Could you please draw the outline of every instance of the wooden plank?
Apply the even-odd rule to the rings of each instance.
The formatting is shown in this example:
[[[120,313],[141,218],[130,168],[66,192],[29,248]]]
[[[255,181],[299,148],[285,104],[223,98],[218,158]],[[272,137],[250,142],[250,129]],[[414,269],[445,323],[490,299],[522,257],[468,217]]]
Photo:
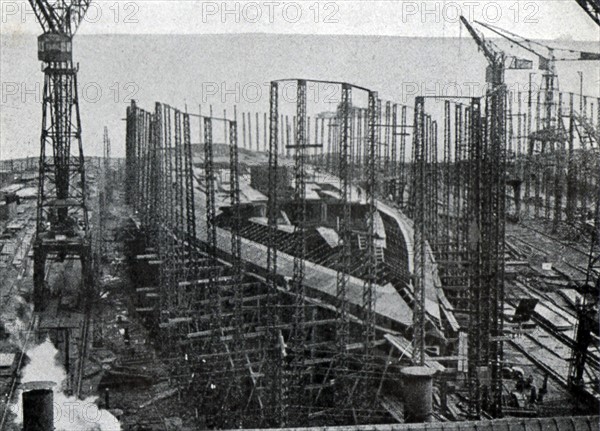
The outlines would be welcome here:
[[[318,358],[310,359],[303,361],[303,364],[308,366],[315,365],[332,362],[334,359],[333,357],[330,357],[326,358]]]
[[[335,319],[323,319],[321,320],[307,321],[301,324],[302,327],[311,327],[324,325],[329,324],[335,324],[337,320]],[[277,329],[287,329],[292,327],[294,325],[290,324],[283,324],[279,325],[275,325],[274,328]],[[258,326],[257,329],[261,329],[261,330],[269,328],[266,326]]]
[[[408,358],[412,358],[412,348],[410,343],[406,340],[402,338],[388,334],[384,334],[384,338],[404,355]],[[426,354],[425,357],[425,365],[429,367],[434,369],[439,372],[443,372],[446,368]]]
[[[140,255],[137,255],[136,258],[138,260],[153,260],[158,259],[159,256],[156,254],[144,254]]]
[[[159,287],[139,287],[141,288],[136,288],[136,292],[138,293],[149,292],[154,292]]]
[[[186,338],[191,340],[193,339],[202,338],[213,335],[213,330],[203,330],[205,331],[200,331],[186,334]],[[267,331],[258,331],[254,332],[250,332],[242,335],[242,339],[249,339],[256,338],[265,334]],[[224,336],[220,336],[220,341],[229,341],[233,340],[233,335],[228,335]],[[225,330],[232,330],[231,326],[230,328],[220,328],[215,331],[221,332]]]
[[[180,287],[184,287],[194,285],[198,285],[207,284],[212,280],[209,278],[204,278],[206,279],[201,279],[190,281],[182,281],[178,283],[179,288]],[[233,280],[233,276],[222,276],[214,278],[216,279],[213,280],[218,283],[218,282],[225,281],[229,281]]]
[[[347,344],[345,349],[349,351],[352,350],[363,349],[366,343],[360,342],[356,343]],[[377,347],[386,343],[386,339],[379,339],[381,340],[376,340],[373,342],[373,346]]]

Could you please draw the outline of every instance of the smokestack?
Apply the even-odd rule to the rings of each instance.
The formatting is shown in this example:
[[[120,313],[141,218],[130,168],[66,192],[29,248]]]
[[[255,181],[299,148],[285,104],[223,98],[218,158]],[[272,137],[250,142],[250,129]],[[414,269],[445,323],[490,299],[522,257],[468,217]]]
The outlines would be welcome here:
[[[421,366],[415,366],[402,369],[403,390],[405,423],[431,422],[432,417],[432,391],[434,370],[430,368]]]
[[[53,404],[54,400],[52,387],[54,386],[54,382],[31,382],[23,385],[22,401],[23,409],[23,431],[54,431],[54,425]]]

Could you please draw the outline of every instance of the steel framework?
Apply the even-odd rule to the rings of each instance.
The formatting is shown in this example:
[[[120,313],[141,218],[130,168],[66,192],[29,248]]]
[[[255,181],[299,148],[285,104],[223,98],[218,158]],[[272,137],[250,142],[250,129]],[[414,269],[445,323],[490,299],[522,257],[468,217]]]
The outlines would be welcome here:
[[[337,367],[340,374],[338,392],[339,399],[343,399],[348,396],[347,392],[348,388],[345,377],[348,367],[348,353],[346,349],[350,337],[349,330],[347,291],[348,278],[351,271],[351,214],[350,189],[352,180],[349,163],[350,139],[352,132],[350,118],[350,111],[352,104],[352,88],[347,84],[342,84],[341,117],[341,149],[339,167],[339,176],[341,185],[342,217],[340,218],[339,239],[340,252],[336,283],[336,302],[337,320],[336,335],[338,362]]]
[[[597,331],[597,325],[598,307],[600,287],[600,189],[598,189],[592,235],[585,282],[579,287],[582,294],[583,300],[578,309],[578,320],[575,332],[575,344],[573,347],[569,370],[568,382],[571,388],[577,392],[582,390],[586,384],[584,377],[584,373],[588,354],[588,350],[593,341],[592,333]]]
[[[268,168],[268,198],[267,209],[268,227],[267,264],[269,291],[267,299],[267,309],[268,342],[262,354],[267,366],[268,385],[271,389],[271,399],[273,411],[273,420],[280,426],[285,426],[287,415],[287,400],[284,391],[282,365],[284,354],[284,342],[280,331],[276,329],[279,324],[279,310],[277,305],[275,293],[277,289],[278,280],[277,269],[277,247],[276,240],[279,208],[277,188],[278,180],[278,126],[279,84],[271,81],[270,89],[269,153]],[[271,351],[268,345],[275,346],[278,342],[281,348]]]
[[[307,218],[306,195],[306,171],[305,162],[307,147],[307,106],[306,81],[300,80],[297,82],[296,123],[294,150],[294,175],[295,179],[294,188],[294,205],[295,209],[294,224],[294,250],[293,273],[291,290],[294,294],[292,329],[288,346],[291,351],[291,377],[286,388],[291,391],[288,397],[293,404],[292,409],[296,409],[305,403],[304,388],[305,373],[303,365],[305,357],[304,346],[307,340],[306,311],[304,300],[306,296],[304,280],[306,253],[306,226]],[[295,418],[301,421],[303,410],[294,413]]]
[[[187,388],[212,427],[245,425],[280,426],[320,421],[327,417],[339,424],[379,419],[382,410],[376,404],[389,368],[380,355],[375,306],[377,284],[387,275],[379,271],[383,239],[378,237],[380,218],[377,199],[387,188],[378,191],[379,167],[388,167],[382,177],[393,183],[398,168],[406,178],[421,171],[426,182],[406,181],[406,185],[420,187],[425,196],[420,236],[432,238],[437,251],[440,226],[435,214],[440,166],[437,160],[437,122],[423,111],[423,123],[418,129],[421,161],[409,167],[404,161],[407,131],[405,106],[398,126],[396,106],[378,100],[377,93],[341,82],[342,99],[325,142],[326,121],[309,122],[306,81],[299,79],[295,116],[291,120],[280,112],[279,81],[271,83],[267,218],[267,227],[249,225],[242,210],[236,122],[211,116],[191,115],[159,103],[151,115],[132,104],[128,111],[127,154],[136,160],[128,160],[131,193],[140,192],[140,198],[130,196],[147,237],[146,252],[150,260],[160,265],[159,304],[153,303],[152,285],[138,288],[147,304],[137,311],[152,314],[164,343],[166,357],[172,357],[172,372],[179,388]],[[313,180],[307,172],[310,149],[330,146],[330,166],[340,178],[340,202],[331,209],[339,218],[339,249],[335,251],[337,258],[336,307],[323,307],[307,292],[307,240],[313,227],[308,227],[307,188]],[[266,234],[266,256],[267,270],[264,284],[249,281],[256,276],[247,273],[243,263],[247,258],[242,235]],[[212,135],[224,123],[225,143],[229,142],[229,207],[223,206],[216,189],[223,186],[223,170],[218,179],[214,157],[223,151]],[[294,157],[295,184],[292,198],[280,195],[283,170],[277,164],[283,148]],[[190,118],[198,119],[198,129],[204,157],[202,168],[191,160],[201,153],[192,149]],[[196,226],[194,215],[194,187],[204,189],[206,219]],[[363,279],[362,299],[351,312],[347,299],[349,282],[356,288],[355,276]],[[283,207],[293,209],[294,235],[278,227]],[[352,107],[354,88],[367,95],[367,109]],[[355,183],[354,169],[359,160],[365,161],[365,175]],[[330,397],[346,400],[344,410],[332,410]],[[358,183],[365,191],[364,199],[353,200],[353,186]],[[363,260],[354,260],[351,244],[357,238]],[[321,334],[335,334],[335,342],[325,346]],[[288,281],[280,275],[291,267],[293,257],[293,277]],[[283,272],[278,269],[278,252],[284,248]],[[423,238],[422,252],[431,260],[429,246]],[[354,205],[365,218],[355,221]],[[426,323],[423,298],[419,302],[423,311],[423,334]],[[422,266],[424,274],[431,269],[428,259]],[[384,118],[378,106],[390,106]],[[415,356],[420,361],[425,342]],[[224,246],[228,227],[230,246]],[[396,148],[396,135],[401,136],[400,147]],[[223,415],[226,409],[233,409],[235,414]]]
[[[413,363],[424,366],[425,356],[425,325],[426,321],[425,308],[425,289],[424,285],[425,280],[426,242],[426,203],[428,195],[426,186],[427,144],[425,135],[426,117],[424,110],[424,97],[418,97],[415,102],[413,148],[413,167],[414,171],[412,193],[413,210],[412,215],[414,223],[414,269],[413,290],[414,294],[413,317]]]
[[[72,39],[88,8],[89,1],[78,2],[29,0],[30,4],[44,32],[38,39],[38,57],[44,64],[44,84],[42,110],[41,150],[39,162],[39,188],[38,192],[36,236],[34,247],[34,309],[41,312],[45,307],[48,291],[45,281],[47,259],[63,260],[67,257],[77,257],[81,260],[82,281],[84,292],[83,298],[87,298],[93,289],[93,272],[91,266],[91,246],[86,199],[86,186],[77,83],[77,66],[72,63]]]
[[[440,279],[468,336],[467,364],[465,368],[470,398],[469,408],[472,416],[479,417],[484,410],[495,415],[501,415],[502,378],[501,374],[502,352],[504,286],[504,243],[506,164],[505,113],[505,93],[503,85],[486,94],[484,114],[480,98],[473,98],[468,105],[446,100],[443,106],[443,135],[442,162],[438,162],[437,131],[438,121],[425,111],[425,97],[416,97],[409,199],[407,209],[414,222],[414,248],[413,361],[418,364],[424,364],[428,316],[425,311],[424,288],[434,282],[429,277],[433,254],[440,273]]]

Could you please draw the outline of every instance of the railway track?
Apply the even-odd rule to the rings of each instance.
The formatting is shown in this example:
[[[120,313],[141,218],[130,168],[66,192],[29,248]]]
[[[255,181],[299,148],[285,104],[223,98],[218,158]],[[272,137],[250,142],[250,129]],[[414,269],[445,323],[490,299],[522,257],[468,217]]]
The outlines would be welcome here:
[[[31,320],[26,335],[25,340],[22,346],[20,346],[20,352],[19,357],[15,371],[11,376],[10,389],[6,396],[6,399],[4,404],[4,408],[0,422],[0,430],[3,430],[10,410],[10,406],[18,384],[19,373],[30,342],[31,334],[34,332],[38,322],[38,317],[34,316]]]
[[[519,298],[523,296],[538,299],[540,308],[532,314],[532,320],[538,325],[533,332],[524,334],[519,338],[508,340],[510,344],[530,361],[546,373],[563,388],[568,388],[568,380],[572,351],[576,346],[574,330],[576,325],[577,316],[556,301],[555,290],[548,284],[544,274],[534,275],[540,270],[531,262],[547,261],[556,263],[552,266],[556,273],[570,282],[575,282],[586,274],[587,270],[581,263],[587,261],[588,253],[576,244],[556,237],[530,225],[522,224],[506,235],[509,253],[516,258],[528,261],[533,272],[512,285],[512,290]],[[586,390],[593,398],[600,399],[600,391],[595,383],[600,376],[600,352],[589,348],[585,372]],[[510,306],[516,307],[516,301],[506,300]]]
[[[18,239],[14,249],[15,252],[9,260],[11,266],[19,253],[22,257],[20,263],[13,276],[7,275],[2,284],[4,288],[2,292],[3,297],[0,306],[0,313],[4,316],[11,301],[14,300],[14,292],[20,290],[23,281],[27,275],[28,267],[28,255],[32,245],[34,236],[29,230],[29,225],[33,218],[28,211],[28,215],[23,221],[23,231],[19,233]],[[0,430],[4,428],[8,418],[12,399],[18,386],[19,374],[30,343],[34,332],[38,322],[38,316],[33,316],[30,321],[24,336],[22,345],[18,346],[20,351],[15,369],[9,379],[9,389],[7,393],[0,421]]]
[[[580,264],[580,263],[565,259],[564,256],[559,256],[553,255],[546,250],[534,244],[534,242],[531,238],[516,236],[511,234],[507,236],[508,252],[513,258],[522,259],[527,259],[532,256],[536,256],[545,260],[556,261],[557,265],[554,269],[569,280],[575,282],[584,278],[587,273],[587,267]],[[565,247],[579,254],[584,260],[587,259],[587,255],[580,250],[558,241],[558,244],[547,245],[548,250],[557,251],[556,245],[560,244],[564,249]]]
[[[34,217],[28,215],[24,222],[23,232],[19,236],[15,249],[15,254],[10,259],[11,265],[17,254],[20,251],[23,257],[20,263],[15,280],[11,284],[10,277],[6,277],[5,281],[8,280],[8,287],[5,282],[1,284],[9,290],[2,293],[3,297],[2,303],[0,305],[0,313],[4,313],[10,301],[13,297],[12,293],[14,292],[16,287],[21,285],[24,276],[28,267],[28,255],[33,244],[34,234],[30,234],[28,231],[28,226]],[[26,249],[23,251],[23,246]]]
[[[528,230],[532,231],[546,238],[559,243],[564,246],[567,247],[571,250],[581,254],[582,255],[587,258],[589,252],[584,249],[583,250],[576,246],[576,244],[563,239],[558,238],[551,235],[541,230],[535,228],[527,224],[521,224],[521,226]]]
[[[35,235],[30,232],[29,225],[34,217],[28,216],[23,222],[24,226],[23,230],[19,235],[15,248],[15,253],[10,259],[11,263],[18,255],[21,256],[18,268],[12,277],[9,276],[4,284],[3,296],[0,306],[0,313],[6,313],[14,294],[19,291],[24,280],[28,277],[29,261],[28,256],[32,246]],[[0,430],[5,428],[11,409],[11,402],[17,390],[19,383],[20,372],[25,357],[30,345],[39,322],[39,315],[34,315],[29,322],[22,345],[18,346],[20,351],[14,373],[10,377],[9,390],[6,396],[0,422]],[[79,344],[77,365],[73,379],[74,383],[74,393],[78,398],[81,394],[89,336],[90,313],[87,312],[81,330],[81,340]],[[46,277],[52,268],[48,266]]]
[[[569,368],[571,356],[571,347],[562,340],[558,339],[552,332],[542,327],[537,327],[533,333],[526,333],[520,338],[509,340],[509,343],[535,364],[542,369],[557,382],[562,386],[568,388],[568,382]],[[589,352],[588,363],[586,370],[590,381],[597,379],[600,373],[600,362],[598,356],[594,355]],[[592,393],[593,396],[598,397],[600,393]]]
[[[519,227],[522,228],[520,231],[512,232],[506,234],[507,240],[514,242],[520,243],[526,247],[531,251],[535,250],[542,256],[549,256],[548,250],[539,245],[541,238],[545,246],[548,246],[548,249],[553,250],[556,248],[551,246],[559,244],[559,245],[572,251],[578,254],[583,258],[587,259],[588,251],[579,247],[575,244],[566,240],[558,238],[532,226],[525,224],[520,224]],[[534,237],[531,235],[539,235],[539,237]],[[552,242],[556,244],[548,244],[548,242]]]

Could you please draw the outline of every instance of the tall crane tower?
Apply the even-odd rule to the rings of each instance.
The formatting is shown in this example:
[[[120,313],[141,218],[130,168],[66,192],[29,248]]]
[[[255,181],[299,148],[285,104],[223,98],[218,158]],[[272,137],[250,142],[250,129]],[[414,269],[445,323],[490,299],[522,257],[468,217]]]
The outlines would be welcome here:
[[[555,48],[539,42],[528,39],[506,30],[489,24],[476,21],[476,23],[486,28],[525,50],[535,55],[539,61],[539,68],[543,74],[542,86],[541,88],[545,97],[545,122],[544,126],[548,134],[554,127],[558,127],[558,120],[554,114],[554,94],[559,91],[558,77],[556,71],[556,63],[560,61],[589,61],[600,60],[600,54],[593,52],[580,51],[560,48]]]
[[[67,258],[80,258],[84,285],[89,288],[92,280],[90,239],[86,201],[86,187],[77,84],[78,66],[72,62],[72,39],[86,12],[91,0],[28,0],[44,32],[38,39],[38,59],[42,61],[45,78],[44,83],[41,141],[41,149],[39,163],[39,188],[38,192],[36,238],[34,245],[34,311],[43,311],[48,291],[45,281],[46,264],[49,259],[61,261]]]
[[[505,73],[506,69],[531,69],[532,62],[507,55],[493,43],[484,37],[462,16],[461,21],[488,61],[485,81],[491,86],[481,98],[472,97],[470,109],[471,123],[469,134],[471,141],[467,147],[472,173],[469,183],[469,192],[465,197],[470,213],[469,222],[478,234],[470,236],[467,257],[469,264],[468,352],[467,387],[469,393],[469,416],[479,418],[485,410],[495,416],[501,416],[503,401],[502,369],[504,318],[504,257],[503,246],[505,185],[509,183],[506,171],[505,137],[506,96]],[[485,102],[485,115],[482,115],[482,98]]]
[[[585,388],[584,373],[588,349],[592,341],[592,333],[598,334],[598,308],[600,289],[600,194],[596,194],[595,217],[591,227],[591,245],[585,283],[577,287],[582,295],[582,300],[578,307],[579,317],[575,333],[576,339],[573,347],[568,378],[569,386],[576,391],[580,391]],[[529,39],[492,25],[476,22],[539,58],[539,69],[543,71],[542,90],[544,94],[545,115],[544,128],[541,138],[543,153],[545,144],[560,139],[560,134],[555,131],[560,128],[559,119],[553,110],[554,100],[554,93],[559,91],[556,63],[560,61],[600,61],[600,53],[555,48]],[[597,1],[576,0],[599,26],[600,6]],[[580,112],[580,116],[584,117],[584,112]]]
[[[461,15],[460,20],[483,53],[489,64],[486,74],[486,82],[495,85],[500,85],[504,83],[504,75],[506,69],[518,69],[516,70],[532,69],[532,62],[524,59],[513,56],[508,56],[495,45],[492,41],[488,40],[480,33]]]

